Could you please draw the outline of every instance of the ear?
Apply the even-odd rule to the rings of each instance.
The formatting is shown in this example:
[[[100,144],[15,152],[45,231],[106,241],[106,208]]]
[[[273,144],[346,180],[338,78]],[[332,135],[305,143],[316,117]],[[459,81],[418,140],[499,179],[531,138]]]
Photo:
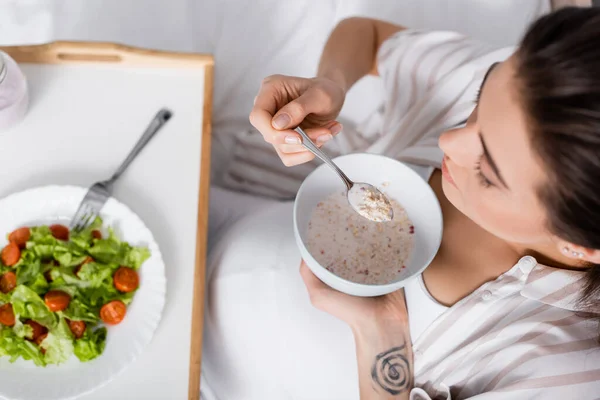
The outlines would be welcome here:
[[[568,242],[560,241],[558,244],[561,253],[566,257],[574,259],[588,262],[596,264],[600,264],[600,250],[596,249],[592,249],[585,247],[573,244]]]

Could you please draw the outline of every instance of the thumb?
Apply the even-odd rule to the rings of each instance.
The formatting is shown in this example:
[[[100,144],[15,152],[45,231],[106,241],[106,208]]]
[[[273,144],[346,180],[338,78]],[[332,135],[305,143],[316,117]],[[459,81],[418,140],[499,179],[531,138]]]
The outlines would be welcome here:
[[[274,116],[271,122],[273,128],[280,130],[294,128],[301,124],[304,119],[310,114],[315,112],[316,101],[315,96],[311,94],[311,91],[307,91],[297,98],[287,104],[278,111]]]

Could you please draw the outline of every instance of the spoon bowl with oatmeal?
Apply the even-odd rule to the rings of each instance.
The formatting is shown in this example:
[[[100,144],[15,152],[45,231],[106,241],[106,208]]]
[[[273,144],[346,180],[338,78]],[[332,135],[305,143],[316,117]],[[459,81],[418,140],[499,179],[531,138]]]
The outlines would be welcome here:
[[[327,165],[335,172],[336,172],[346,186],[347,190],[346,195],[347,201],[351,208],[361,216],[373,222],[384,222],[391,221],[394,216],[394,211],[390,201],[384,194],[371,184],[360,182],[353,182],[332,159],[315,145],[307,134],[299,127],[295,129],[300,135],[304,146]]]
[[[394,219],[375,222],[356,213],[346,196],[346,189],[340,180],[323,165],[311,173],[304,181],[297,195],[294,207],[294,232],[302,257],[313,272],[324,282],[335,289],[355,296],[374,296],[386,294],[402,288],[407,280],[421,273],[435,256],[441,242],[442,226],[441,210],[435,194],[420,174],[427,175],[426,168],[410,166],[386,157],[369,154],[354,154],[335,158],[335,164],[359,181],[372,182],[387,199]]]

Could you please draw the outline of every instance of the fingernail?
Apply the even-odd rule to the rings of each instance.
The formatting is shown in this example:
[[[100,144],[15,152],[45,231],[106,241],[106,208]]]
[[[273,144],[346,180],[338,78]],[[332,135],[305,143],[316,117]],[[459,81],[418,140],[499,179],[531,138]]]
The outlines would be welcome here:
[[[330,129],[330,131],[332,135],[336,135],[341,132],[343,128],[342,124],[338,124],[340,123],[333,125]]]
[[[273,121],[273,126],[277,129],[284,129],[287,127],[291,120],[288,114],[279,114]]]
[[[289,135],[291,136],[286,136],[284,140],[285,140],[285,143],[290,144],[299,144],[301,143],[300,138],[299,138],[296,136]]]
[[[333,138],[334,137],[330,134],[326,134],[319,136],[317,139],[317,143],[322,144],[326,143],[327,142]]]

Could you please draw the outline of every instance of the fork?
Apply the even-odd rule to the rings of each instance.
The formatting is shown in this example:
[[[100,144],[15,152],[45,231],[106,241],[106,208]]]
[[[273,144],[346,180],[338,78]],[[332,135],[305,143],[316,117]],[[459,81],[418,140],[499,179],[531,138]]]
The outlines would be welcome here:
[[[172,116],[172,111],[162,108],[155,116],[150,123],[141,137],[123,162],[110,179],[97,182],[89,188],[71,222],[70,227],[74,232],[79,232],[91,225],[98,216],[103,207],[112,194],[113,183],[124,173],[127,168],[147,144]]]

